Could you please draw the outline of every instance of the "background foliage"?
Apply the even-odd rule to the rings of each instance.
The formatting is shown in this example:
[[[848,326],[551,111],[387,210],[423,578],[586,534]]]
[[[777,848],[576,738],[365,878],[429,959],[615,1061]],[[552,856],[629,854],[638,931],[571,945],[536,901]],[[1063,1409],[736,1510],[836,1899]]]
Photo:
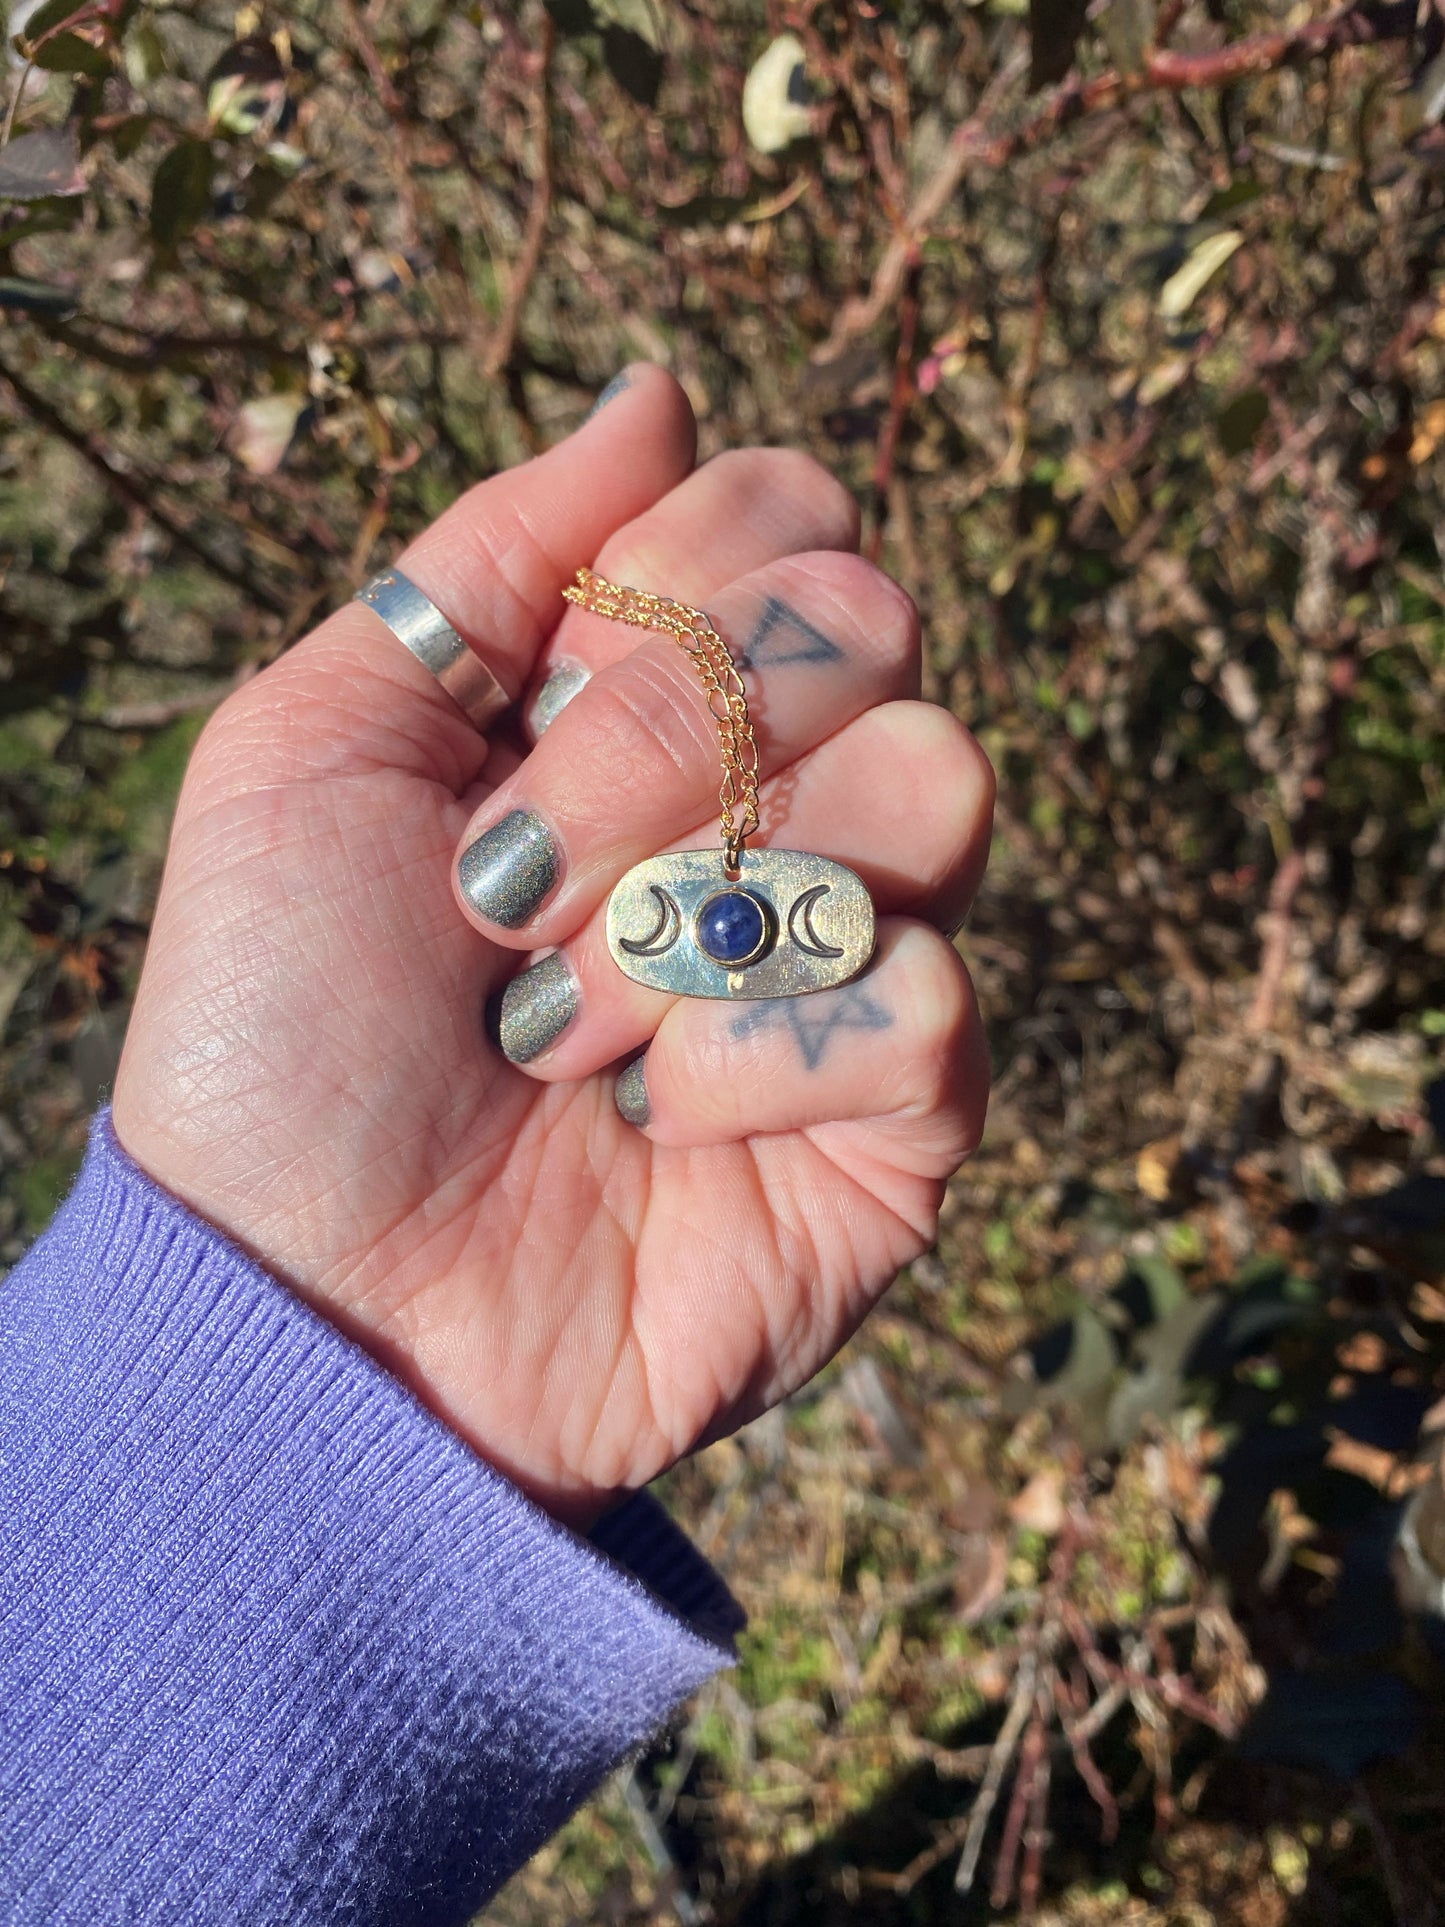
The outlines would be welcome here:
[[[0,207],[0,1260],[18,1257],[63,1191],[116,1058],[181,769],[207,708],[273,657],[468,482],[565,434],[623,361],[657,358],[688,387],[707,452],[752,439],[809,447],[858,489],[872,547],[924,610],[930,691],[978,730],[1002,777],[996,862],[963,947],[981,986],[999,1078],[986,1147],[951,1190],[943,1239],[834,1368],[786,1409],[672,1475],[673,1499],[753,1613],[741,1670],[704,1696],[672,1750],[623,1777],[496,1905],[500,1922],[921,1922],[1024,1915],[1091,1924],[1434,1921],[1445,1896],[1438,1699],[1445,1500],[1431,1418],[1445,1362],[1445,940],[1442,734],[1445,670],[1441,23],[1426,2],[1319,13],[1258,0],[994,0],[975,5],[554,0],[551,8],[313,0],[291,7],[19,0],[12,10]]]

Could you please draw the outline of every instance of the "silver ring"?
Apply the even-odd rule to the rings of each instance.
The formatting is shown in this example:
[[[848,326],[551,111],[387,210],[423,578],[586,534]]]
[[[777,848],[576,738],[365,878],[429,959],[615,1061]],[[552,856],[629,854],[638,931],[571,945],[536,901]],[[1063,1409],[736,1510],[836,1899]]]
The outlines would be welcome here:
[[[499,680],[435,605],[409,578],[394,568],[378,574],[356,592],[356,599],[373,610],[414,657],[431,673],[477,729],[483,731],[510,705],[511,700]]]

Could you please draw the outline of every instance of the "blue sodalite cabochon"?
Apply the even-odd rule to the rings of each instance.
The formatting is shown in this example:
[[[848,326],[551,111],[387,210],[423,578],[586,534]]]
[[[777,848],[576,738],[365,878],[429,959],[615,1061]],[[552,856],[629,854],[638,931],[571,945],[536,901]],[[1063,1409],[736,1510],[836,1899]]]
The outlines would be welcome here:
[[[751,893],[741,889],[721,892],[704,905],[697,919],[696,940],[700,948],[717,963],[728,966],[741,964],[755,955],[762,945],[768,926],[763,907]]]

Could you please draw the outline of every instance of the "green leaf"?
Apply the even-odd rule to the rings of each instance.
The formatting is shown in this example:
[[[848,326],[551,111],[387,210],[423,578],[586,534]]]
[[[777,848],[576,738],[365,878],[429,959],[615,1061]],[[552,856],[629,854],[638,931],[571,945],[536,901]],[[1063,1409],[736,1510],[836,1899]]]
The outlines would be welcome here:
[[[1086,20],[1087,0],[1029,0],[1028,9],[1030,44],[1029,91],[1061,81],[1073,66],[1078,40]]]
[[[546,10],[552,17],[558,32],[565,37],[577,37],[597,30],[599,24],[588,0],[545,0]]]
[[[210,143],[189,139],[178,142],[159,162],[153,182],[150,221],[152,235],[160,246],[169,247],[198,224],[210,209],[215,162]]]
[[[1261,389],[1253,388],[1245,391],[1228,402],[1216,416],[1215,427],[1224,453],[1233,456],[1241,454],[1250,448],[1269,415],[1268,398]]]
[[[75,311],[77,303],[73,290],[23,277],[0,275],[0,308],[58,316],[68,315]]]
[[[207,116],[213,128],[241,137],[257,134],[277,124],[285,101],[286,73],[274,43],[258,33],[236,43],[215,63],[207,78]]]
[[[118,159],[125,160],[131,158],[139,149],[151,126],[150,115],[136,114],[128,117],[115,128],[112,135],[112,147]]]
[[[135,23],[124,38],[123,57],[127,78],[133,87],[142,88],[166,73],[172,64],[169,51],[158,29],[148,20],[142,19]]]
[[[1197,1341],[1222,1309],[1222,1295],[1217,1292],[1185,1297],[1154,1326],[1136,1335],[1129,1370],[1114,1387],[1107,1407],[1106,1434],[1109,1447],[1121,1451],[1136,1437],[1147,1418],[1167,1419],[1176,1411],[1184,1394],[1184,1370]]]
[[[1067,1363],[1055,1386],[1064,1397],[1084,1397],[1104,1384],[1116,1369],[1118,1356],[1114,1340],[1097,1314],[1090,1307],[1083,1307],[1074,1315],[1072,1341]]]
[[[36,67],[49,72],[78,74],[93,78],[103,78],[111,72],[111,61],[107,52],[78,34],[65,33],[35,49],[32,58]]]
[[[627,28],[608,26],[603,32],[603,57],[608,70],[621,87],[639,104],[648,108],[655,106],[664,69],[663,57],[640,35]]]
[[[1400,109],[1401,130],[1405,139],[1412,139],[1427,128],[1436,125],[1445,115],[1445,51],[1437,53],[1416,75],[1409,93],[1403,97]]]
[[[1199,216],[1200,223],[1217,219],[1239,207],[1248,205],[1261,197],[1265,191],[1263,184],[1251,176],[1242,176],[1227,187],[1218,191],[1209,198]]]
[[[6,223],[3,232],[3,248],[10,251],[20,242],[33,236],[59,233],[77,225],[82,217],[82,204],[77,197],[45,198],[28,204],[23,215]],[[73,297],[67,297],[68,305],[75,306]]]
[[[592,11],[603,27],[615,27],[639,38],[656,53],[661,54],[665,47],[662,12],[653,0],[592,0]]]
[[[1141,1253],[1130,1260],[1129,1271],[1144,1284],[1148,1295],[1150,1320],[1158,1323],[1168,1318],[1191,1297],[1185,1278],[1176,1266],[1160,1253]]]
[[[1155,20],[1153,0],[1109,0],[1097,23],[1115,67],[1122,73],[1132,75],[1143,70],[1146,55],[1154,40]]]

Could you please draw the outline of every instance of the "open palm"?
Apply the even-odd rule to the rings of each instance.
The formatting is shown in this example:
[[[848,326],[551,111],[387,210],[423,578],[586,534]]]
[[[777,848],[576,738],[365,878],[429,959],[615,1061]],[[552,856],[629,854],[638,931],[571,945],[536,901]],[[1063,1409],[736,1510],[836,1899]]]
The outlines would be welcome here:
[[[897,1269],[931,1240],[943,1182],[979,1136],[986,1065],[968,978],[941,934],[964,909],[986,855],[992,779],[971,738],[945,714],[915,701],[917,621],[901,592],[851,551],[857,526],[849,499],[812,463],[777,450],[736,453],[694,471],[691,410],[666,375],[640,368],[601,413],[547,456],[472,490],[401,559],[513,691],[578,692],[528,751],[484,741],[370,611],[353,604],[231,698],[207,727],[189,771],[113,1109],[118,1137],[137,1161],[403,1376],[457,1432],[559,1515],[582,1522],[688,1450],[802,1383],[838,1347]],[[880,912],[879,956],[854,986],[772,1004],[675,1000],[632,983],[612,965],[602,932],[607,892],[631,864],[668,846],[715,843],[716,740],[688,665],[675,646],[564,607],[559,593],[578,565],[596,562],[614,576],[706,604],[747,669],[763,759],[763,841],[847,861],[870,885]]]

